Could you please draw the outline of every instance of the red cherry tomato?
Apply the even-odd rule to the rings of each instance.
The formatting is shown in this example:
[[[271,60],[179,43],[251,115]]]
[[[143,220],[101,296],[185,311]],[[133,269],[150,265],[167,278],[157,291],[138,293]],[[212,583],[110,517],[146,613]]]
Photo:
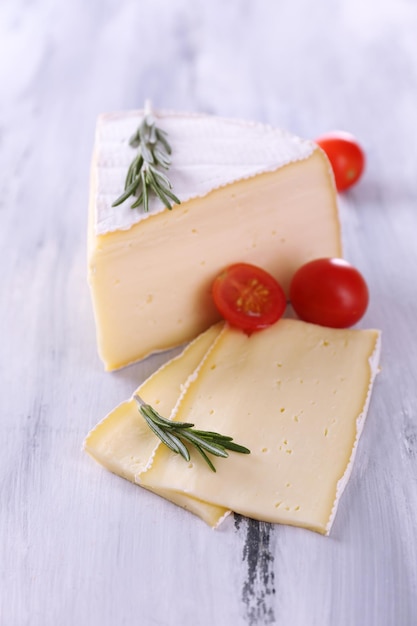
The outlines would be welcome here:
[[[238,263],[225,268],[214,281],[212,287],[212,293],[215,305],[222,316],[232,325],[248,333],[268,327],[277,321],[282,315],[286,307],[286,296],[280,284],[268,273],[259,267],[244,263]]]
[[[317,138],[315,141],[324,151],[329,159],[334,173],[337,191],[341,191],[345,190],[357,182],[362,174],[365,164],[365,156],[362,149],[353,135],[342,131],[334,131]]]
[[[294,275],[290,285],[290,298],[293,308],[302,320],[325,326],[337,328],[345,328],[353,325],[361,319],[367,308],[369,297],[368,289],[364,279],[358,270],[342,259],[334,258],[320,258],[312,261],[300,267]]]

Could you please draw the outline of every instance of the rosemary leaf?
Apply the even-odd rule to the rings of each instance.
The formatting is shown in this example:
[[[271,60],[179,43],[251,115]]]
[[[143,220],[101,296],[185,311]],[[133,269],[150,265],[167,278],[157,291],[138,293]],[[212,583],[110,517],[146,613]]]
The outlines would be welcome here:
[[[177,445],[179,452],[181,455],[187,462],[190,461],[190,455],[188,449],[183,443],[180,438],[170,432],[168,433],[172,441]]]
[[[169,157],[165,154],[156,148],[155,148],[154,152],[154,156],[155,162],[162,166],[164,169],[168,169],[171,163],[171,161]]]
[[[178,422],[170,420],[164,418],[158,413],[149,405],[146,405],[142,408],[147,411],[147,413],[151,415],[151,418],[155,423],[164,428],[171,429],[175,429],[192,428],[195,424],[184,422]]]
[[[167,208],[171,208],[169,201],[169,198],[178,204],[180,201],[172,192],[170,189],[173,188],[167,179],[168,184],[166,187],[165,182],[157,180],[156,172],[152,169],[148,169],[148,173],[150,177],[149,182],[151,188],[155,189],[155,193],[157,193],[161,199],[167,207]]]
[[[149,143],[154,144],[156,144],[157,140],[157,137],[155,124],[151,124],[153,125],[150,128],[149,139]]]
[[[144,160],[141,154],[132,162],[133,167],[132,170],[132,175],[136,177],[138,177],[143,166]]]
[[[142,415],[150,428],[159,439],[169,448],[175,453],[179,453],[179,449],[177,445],[173,442],[171,437],[161,428],[156,424],[153,421],[141,408],[140,410]]]
[[[134,394],[133,397],[139,407],[144,410],[149,417],[158,424],[166,428],[191,428],[195,425],[193,423],[174,421],[167,419],[163,417],[150,405],[146,403],[142,400],[138,394]]]
[[[201,437],[195,435],[190,431],[185,430],[182,434],[182,437],[186,439],[195,445],[205,450],[210,453],[220,457],[227,458],[228,454],[223,446],[206,440]]]
[[[164,147],[167,153],[171,154],[172,151],[170,146],[166,138],[167,134],[165,131],[156,128],[156,134],[157,138],[161,143]]]
[[[148,163],[154,163],[155,161],[156,160],[152,150],[148,147],[148,137],[146,144],[145,141],[141,141],[140,147],[141,153],[145,162]]]
[[[149,170],[157,181],[161,182],[166,187],[171,189],[173,187],[172,186],[168,178],[161,172],[157,170],[154,166],[150,165]]]
[[[151,188],[154,192],[168,209],[172,209],[172,206],[169,200],[165,195],[161,187],[156,185],[155,183],[151,182],[150,185]]]
[[[250,454],[250,450],[247,448],[231,441],[227,441],[223,442],[222,440],[222,446],[228,450],[244,454]]]
[[[130,186],[133,180],[134,169],[136,161],[135,159],[130,165],[126,176],[125,183],[125,189]]]
[[[176,195],[171,192],[170,189],[164,187],[163,190],[164,195],[169,196],[167,197],[171,199],[175,202],[173,203],[179,203],[179,199],[176,196]]]
[[[111,205],[113,206],[117,206],[119,205],[126,200],[129,196],[134,195],[135,192],[137,188],[140,184],[140,178],[139,180],[135,179],[130,185],[130,186],[126,188],[124,193]]]
[[[214,465],[211,460],[202,448],[198,447],[196,447],[197,450],[203,458],[213,472],[216,472],[216,469]]]
[[[142,169],[140,174],[140,178],[142,182],[143,203],[144,211],[148,213],[149,207],[148,184],[146,177],[146,174],[144,169]]]
[[[202,436],[202,437],[207,439],[211,438],[215,438],[217,440],[228,441],[232,441],[233,438],[229,436],[221,435],[218,433],[211,431],[205,431],[194,429],[193,428],[193,432],[198,435]]]
[[[139,408],[141,413],[152,430],[173,452],[178,453],[186,460],[189,461],[190,459],[189,451],[180,439],[174,434],[165,428],[161,428],[160,424],[156,423],[159,421],[163,424],[163,418],[159,420],[157,418],[158,414],[148,405],[143,405]],[[171,426],[174,422],[169,422]]]
[[[212,441],[226,449],[234,451],[245,454],[249,454],[250,450],[247,448],[238,444],[234,443],[232,437],[228,436],[221,435],[217,433],[208,431],[200,431],[193,428],[193,433],[205,440]]]
[[[131,205],[131,209],[133,209],[139,207],[143,202],[143,193],[141,193],[138,197],[138,199]]]

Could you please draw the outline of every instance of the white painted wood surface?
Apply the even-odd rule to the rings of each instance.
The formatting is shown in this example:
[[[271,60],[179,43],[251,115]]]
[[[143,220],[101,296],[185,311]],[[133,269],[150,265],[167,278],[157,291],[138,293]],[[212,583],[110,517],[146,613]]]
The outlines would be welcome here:
[[[417,241],[417,4],[409,0],[291,1],[151,0],[1,0],[0,5],[0,229],[1,268],[0,604],[0,626],[110,626],[281,625],[301,626],[413,626],[417,623]],[[363,271],[370,285],[371,303],[363,325],[383,329],[382,371],[378,379],[351,481],[345,492],[330,539],[298,529],[231,518],[215,533],[189,514],[103,470],[80,450],[86,431],[169,356],[161,354],[115,374],[105,374],[96,355],[92,312],[85,277],[86,222],[90,159],[96,115],[100,112],[139,107],[147,96],[159,107],[208,112],[269,122],[310,138],[335,127],[352,131],[361,139],[369,159],[365,178],[355,189],[341,197],[346,257]]]

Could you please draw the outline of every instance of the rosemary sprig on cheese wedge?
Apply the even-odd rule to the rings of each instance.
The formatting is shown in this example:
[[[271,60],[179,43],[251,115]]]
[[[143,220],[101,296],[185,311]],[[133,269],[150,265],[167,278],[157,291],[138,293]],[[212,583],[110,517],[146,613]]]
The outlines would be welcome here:
[[[216,432],[199,430],[193,428],[195,424],[186,422],[177,422],[165,419],[148,404],[143,401],[136,393],[134,398],[138,406],[140,413],[156,436],[173,452],[179,454],[188,462],[190,461],[190,454],[188,449],[184,442],[193,445],[203,458],[213,472],[216,472],[215,466],[207,455],[209,453],[215,456],[226,458],[229,456],[227,450],[245,454],[251,454],[249,449],[233,442],[233,437],[222,435]]]
[[[143,205],[144,211],[149,212],[149,195],[153,192],[168,209],[172,209],[172,203],[180,204],[180,201],[172,191],[172,185],[168,178],[158,168],[169,169],[170,163],[171,146],[167,140],[167,133],[156,126],[156,121],[151,109],[150,102],[145,103],[144,117],[139,127],[129,141],[129,145],[133,148],[138,148],[137,154],[129,167],[126,178],[124,192],[113,202],[112,207],[120,205],[131,196],[136,197],[136,201],[131,205],[132,209]]]

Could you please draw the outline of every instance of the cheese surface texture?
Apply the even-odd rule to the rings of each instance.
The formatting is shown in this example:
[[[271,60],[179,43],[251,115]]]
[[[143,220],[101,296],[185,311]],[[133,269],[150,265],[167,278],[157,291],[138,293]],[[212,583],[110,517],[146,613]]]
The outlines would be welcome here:
[[[222,323],[215,325],[196,339],[179,355],[163,366],[138,388],[139,395],[165,417],[194,423],[196,428],[211,430],[233,437],[234,441],[249,448],[252,453],[245,455],[230,452],[227,459],[212,457],[217,473],[211,472],[196,450],[190,445],[191,460],[187,462],[160,443],[141,417],[133,399],[120,404],[89,433],[84,444],[86,451],[109,470],[160,495],[192,512],[215,528],[231,510],[259,520],[301,526],[327,535],[330,531],[340,498],[349,478],[368,407],[373,383],[377,371],[380,347],[380,333],[374,330],[346,330],[325,328],[295,320],[283,319],[269,329],[248,336]]]
[[[158,438],[153,434],[140,414],[135,401],[131,399],[120,404],[95,427],[87,436],[84,443],[84,449],[97,461],[112,472],[135,483],[135,476],[146,469],[159,442]],[[188,378],[198,366],[222,328],[222,324],[218,324],[201,335],[178,356],[164,365],[139,387],[137,391],[144,401],[150,404],[163,415],[170,415]],[[227,509],[201,501],[186,494],[155,489],[156,492],[197,515],[212,526],[216,526],[223,517],[228,513]]]
[[[226,326],[193,376],[176,408],[174,419],[195,422],[196,428],[211,430],[232,436],[235,441],[251,449],[250,456],[231,453],[227,459],[215,459],[217,473],[213,474],[196,454],[188,464],[161,444],[157,449],[151,466],[136,476],[138,483],[153,489],[180,492],[256,519],[304,527],[328,535],[342,493],[348,479],[368,406],[373,381],[377,371],[380,344],[378,331],[330,329],[285,318],[267,330],[247,336]]]
[[[170,210],[163,208],[153,197],[150,212],[144,215],[142,208],[131,210],[132,198],[115,208],[110,205],[122,192],[127,168],[136,153],[127,142],[141,120],[140,112],[101,117],[98,125],[92,166],[88,242],[89,278],[95,314],[99,352],[108,370],[115,369],[136,361],[155,351],[168,349],[192,339],[219,319],[210,294],[212,281],[226,265],[241,261],[258,265],[273,274],[286,291],[293,274],[300,265],[316,257],[342,256],[340,230],[333,177],[327,157],[312,142],[304,141],[276,129],[258,124],[249,124],[207,116],[171,114],[157,114],[157,125],[168,131],[172,150],[172,164],[168,175],[181,202]]]

